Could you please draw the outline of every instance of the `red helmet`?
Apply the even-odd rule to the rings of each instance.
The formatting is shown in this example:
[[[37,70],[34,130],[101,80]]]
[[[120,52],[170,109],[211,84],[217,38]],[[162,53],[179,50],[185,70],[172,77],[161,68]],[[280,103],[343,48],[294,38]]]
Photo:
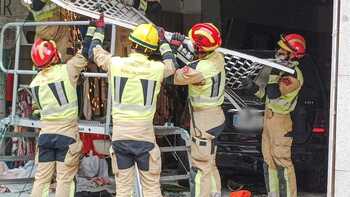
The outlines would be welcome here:
[[[54,60],[57,58],[60,59],[60,56],[58,50],[57,50],[55,42],[50,40],[50,41],[43,40],[41,39],[36,39],[34,43],[31,50],[31,56],[32,60],[36,66],[36,67],[41,69],[42,68],[48,67],[52,62]]]
[[[279,47],[291,53],[291,58],[294,59],[298,59],[302,58],[305,54],[306,48],[306,43],[304,37],[298,34],[288,34],[286,35],[281,35],[281,39],[278,42]]]
[[[222,42],[221,36],[219,31],[217,27],[210,23],[198,23],[193,26],[190,30],[188,34],[188,35],[191,40],[195,45],[195,46],[199,52],[207,52],[212,51],[221,46]]]

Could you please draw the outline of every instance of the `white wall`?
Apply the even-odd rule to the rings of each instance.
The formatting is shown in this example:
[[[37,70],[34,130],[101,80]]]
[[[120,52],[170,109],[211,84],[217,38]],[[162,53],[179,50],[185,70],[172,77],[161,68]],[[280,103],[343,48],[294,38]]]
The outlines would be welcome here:
[[[340,11],[339,18],[335,18],[335,22],[339,21],[339,34],[337,34],[337,28],[334,29],[334,33],[333,35],[338,37],[338,41],[335,37],[334,42],[333,58],[335,58],[333,66],[337,65],[339,67],[333,67],[334,75],[333,80],[332,95],[335,101],[334,110],[331,110],[331,125],[332,123],[332,117],[334,117],[335,135],[330,137],[331,142],[330,145],[335,144],[335,149],[333,153],[331,145],[330,147],[331,152],[330,154],[331,158],[335,158],[335,162],[331,169],[329,175],[334,175],[333,179],[329,180],[329,186],[328,196],[345,197],[350,196],[350,0],[334,0],[336,6],[340,4]],[[335,62],[336,58],[338,58],[338,62]],[[329,189],[334,189],[334,194],[333,192]],[[334,182],[334,187],[331,186]]]

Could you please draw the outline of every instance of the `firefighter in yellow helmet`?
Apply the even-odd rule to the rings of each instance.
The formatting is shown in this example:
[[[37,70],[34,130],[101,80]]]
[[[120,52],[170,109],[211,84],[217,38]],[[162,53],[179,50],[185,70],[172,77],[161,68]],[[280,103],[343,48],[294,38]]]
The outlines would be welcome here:
[[[87,54],[92,37],[96,29],[95,25],[100,23],[92,23],[84,39],[84,46],[81,53],[79,52],[65,63],[62,63],[61,56],[54,41],[50,40],[37,39],[33,45],[31,55],[33,61],[39,72],[32,81],[30,85],[35,102],[40,110],[41,129],[37,144],[38,145],[37,160],[38,165],[31,196],[34,197],[48,197],[50,185],[55,172],[57,182],[56,197],[71,197],[75,196],[75,188],[74,177],[78,170],[81,152],[82,144],[79,137],[78,120],[78,103],[76,89],[77,82],[81,72],[87,64]]]
[[[60,52],[62,61],[65,62],[73,55],[68,51],[72,49],[72,43],[70,40],[70,30],[69,26],[37,26],[36,29],[35,39],[39,38],[47,40],[52,40],[56,43],[58,51]],[[36,22],[57,21],[65,21],[66,10],[62,9],[57,5],[49,0],[22,0],[22,4],[27,7],[32,14]]]
[[[257,96],[261,98],[266,97],[265,105],[266,107],[264,121],[264,126],[262,136],[262,151],[265,163],[264,168],[265,182],[269,197],[297,197],[297,189],[295,172],[291,156],[291,148],[293,139],[292,128],[292,122],[290,114],[295,108],[297,102],[298,94],[303,84],[303,75],[300,69],[298,60],[304,56],[306,48],[305,40],[300,34],[282,35],[278,44],[279,48],[276,53],[276,57],[279,62],[291,68],[295,71],[292,75],[276,69],[272,69],[268,82],[265,88],[261,88],[250,80],[246,81],[244,86]]]
[[[154,25],[150,24],[143,24],[138,26],[130,33],[129,38],[131,42],[131,52],[128,57],[113,57],[101,47],[98,42],[92,45],[89,56],[99,67],[108,72],[109,78],[109,82],[112,92],[112,106],[113,128],[111,154],[113,171],[116,179],[116,197],[130,197],[133,191],[135,176],[135,162],[140,172],[143,196],[148,197],[161,197],[160,184],[161,161],[159,148],[155,140],[155,136],[153,126],[153,120],[156,109],[157,99],[163,78],[170,76],[175,72],[176,61],[169,45],[165,42],[163,30],[158,31]],[[150,60],[149,56],[157,50],[158,46],[164,62]],[[95,33],[93,43],[103,35]]]
[[[191,127],[190,129],[192,141],[191,148],[191,158],[193,168],[191,172],[192,183],[194,184],[193,190],[191,196],[198,197],[202,197],[221,196],[221,181],[219,172],[216,165],[216,147],[215,140],[223,130],[224,127],[225,117],[221,106],[224,100],[225,74],[224,63],[224,55],[216,51],[222,42],[219,30],[212,23],[198,23],[193,26],[189,32],[189,37],[193,45],[195,55],[197,60],[193,61],[181,69],[177,70],[174,76],[174,83],[177,85],[188,85],[188,89],[191,117]],[[176,33],[172,37],[174,41],[169,42],[175,46],[184,42],[184,37]]]

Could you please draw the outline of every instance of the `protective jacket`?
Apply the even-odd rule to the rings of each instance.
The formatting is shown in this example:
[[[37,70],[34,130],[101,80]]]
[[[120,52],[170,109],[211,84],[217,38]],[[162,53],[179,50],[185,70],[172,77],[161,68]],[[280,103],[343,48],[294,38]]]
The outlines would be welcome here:
[[[196,108],[201,108],[201,109],[214,107],[221,106],[224,100],[224,94],[225,72],[224,68],[216,65],[223,65],[223,58],[221,54],[214,52],[201,61],[191,64],[191,67],[202,74],[203,78],[199,85],[195,83],[193,84],[189,84],[189,94],[192,106]]]
[[[30,85],[36,99],[37,103],[41,110],[41,120],[55,120],[76,119],[78,115],[78,108],[76,90],[70,82],[67,68],[67,64],[60,64],[49,68],[47,71],[39,72]]]
[[[77,81],[83,68],[87,65],[87,61],[81,54],[77,54],[66,63],[68,64],[60,64],[51,66],[39,72],[33,80],[30,85],[33,97],[35,102],[39,108],[41,117],[41,128],[42,126],[41,134],[46,133],[65,135],[66,136],[75,139],[78,131],[77,119],[78,117],[77,111],[78,109],[77,104],[76,87]]]
[[[294,110],[297,102],[298,94],[304,82],[303,75],[300,69],[296,66],[294,67],[295,73],[294,75],[288,75],[282,71],[278,73],[274,74],[270,74],[268,83],[266,89],[260,89],[255,95],[261,98],[266,95],[266,108],[271,109],[274,113],[283,114],[288,114]],[[272,86],[271,91],[268,91],[269,86]],[[269,95],[268,92],[276,92]]]

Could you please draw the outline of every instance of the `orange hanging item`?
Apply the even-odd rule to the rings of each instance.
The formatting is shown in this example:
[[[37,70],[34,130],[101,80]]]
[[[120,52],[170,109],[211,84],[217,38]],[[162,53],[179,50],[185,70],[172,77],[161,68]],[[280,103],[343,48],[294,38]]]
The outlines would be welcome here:
[[[252,197],[252,193],[250,191],[246,190],[238,190],[240,191],[235,191],[230,193],[230,197]]]

